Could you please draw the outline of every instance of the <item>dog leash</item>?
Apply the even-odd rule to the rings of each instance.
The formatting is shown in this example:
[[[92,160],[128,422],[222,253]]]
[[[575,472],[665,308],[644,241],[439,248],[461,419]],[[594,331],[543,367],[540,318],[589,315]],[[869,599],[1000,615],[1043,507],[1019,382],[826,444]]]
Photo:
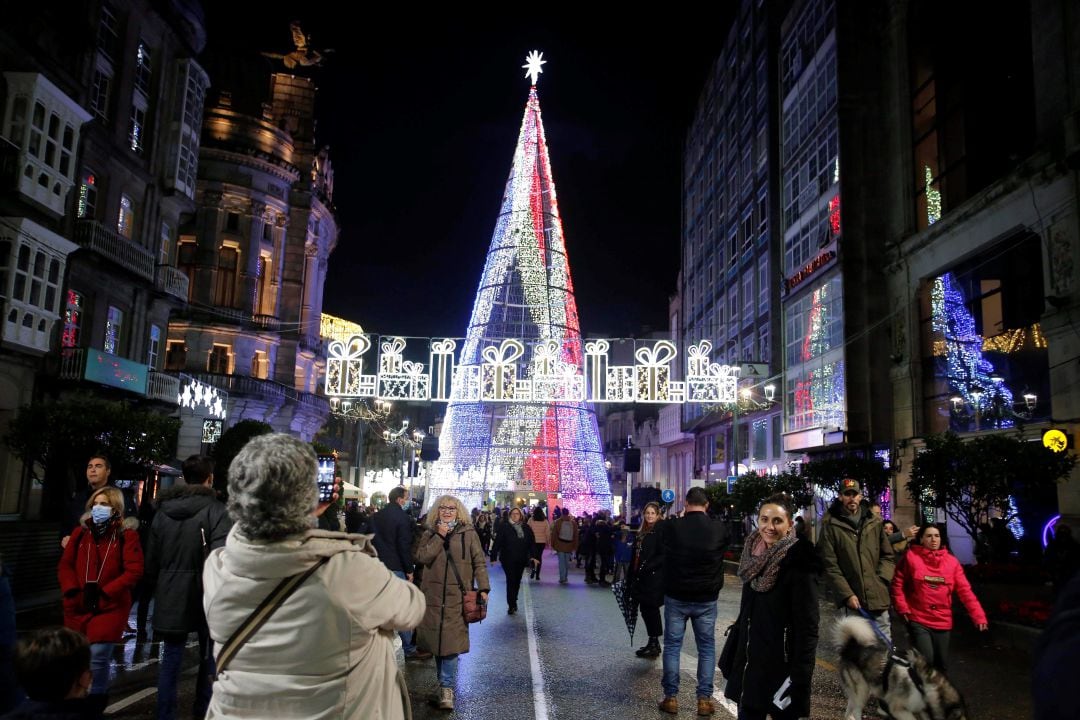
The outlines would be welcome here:
[[[877,635],[888,648],[892,649],[893,646],[891,641],[882,631],[878,626],[876,622],[868,612],[860,606],[857,611],[867,620]]]

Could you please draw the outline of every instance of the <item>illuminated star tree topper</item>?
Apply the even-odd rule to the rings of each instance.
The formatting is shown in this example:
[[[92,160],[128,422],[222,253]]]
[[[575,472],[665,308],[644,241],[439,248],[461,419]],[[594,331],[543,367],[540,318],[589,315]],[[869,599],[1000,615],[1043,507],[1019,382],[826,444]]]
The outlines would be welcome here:
[[[543,73],[542,65],[548,61],[543,60],[543,53],[535,50],[526,57],[526,64],[520,67],[526,69],[525,77],[531,77],[531,84],[535,86],[537,82],[539,74]]]

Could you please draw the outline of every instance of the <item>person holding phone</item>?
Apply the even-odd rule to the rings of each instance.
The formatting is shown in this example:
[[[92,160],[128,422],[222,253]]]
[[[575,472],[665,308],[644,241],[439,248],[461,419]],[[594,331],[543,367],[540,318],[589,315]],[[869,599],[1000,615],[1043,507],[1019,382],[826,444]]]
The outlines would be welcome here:
[[[517,611],[517,600],[523,573],[526,567],[536,563],[532,553],[535,544],[535,540],[532,529],[524,521],[524,516],[520,508],[515,507],[510,511],[508,520],[501,524],[491,553],[492,562],[501,562],[506,578],[508,614],[514,615]]]
[[[110,679],[110,664],[114,644],[121,641],[133,603],[132,591],[144,573],[144,558],[137,530],[138,518],[124,516],[124,496],[118,488],[107,486],[92,492],[86,504],[86,512],[64,548],[58,568],[65,626],[86,635],[90,643],[92,681],[88,702],[99,714],[107,707]]]
[[[486,602],[490,587],[485,556],[478,535],[462,502],[454,496],[445,495],[438,498],[427,518],[427,525],[415,552],[417,562],[424,566],[421,588],[427,601],[427,609],[417,631],[417,647],[435,655],[439,690],[434,701],[441,710],[453,710],[458,656],[469,651],[468,625],[465,621],[463,591],[478,589],[482,602]]]

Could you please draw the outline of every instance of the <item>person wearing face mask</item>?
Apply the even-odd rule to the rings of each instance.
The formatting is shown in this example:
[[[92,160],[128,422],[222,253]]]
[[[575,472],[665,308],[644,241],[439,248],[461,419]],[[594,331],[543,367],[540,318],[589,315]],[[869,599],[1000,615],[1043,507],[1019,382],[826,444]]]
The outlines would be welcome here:
[[[820,573],[820,562],[812,543],[798,538],[794,530],[795,508],[789,495],[777,494],[766,499],[759,509],[756,530],[746,538],[739,564],[738,575],[743,582],[740,609],[736,625],[729,630],[728,642],[734,643],[731,653],[726,644],[719,664],[727,680],[725,696],[739,705],[738,720],[805,718],[810,714],[811,681],[815,664],[819,619],[816,576]]]
[[[959,597],[980,632],[988,629],[987,617],[971,587],[958,560],[943,546],[940,529],[934,524],[920,526],[915,538],[915,543],[910,547],[897,567],[892,582],[892,594],[897,612],[906,622],[912,645],[935,667],[945,673],[950,631],[953,623],[952,608],[954,595]]]
[[[536,562],[531,553],[535,542],[532,530],[524,521],[524,516],[521,510],[515,507],[510,511],[508,521],[501,523],[492,551],[492,562],[501,562],[506,578],[508,614],[514,615],[517,611],[517,602],[522,576],[526,567]]]
[[[436,500],[427,520],[427,526],[415,552],[417,562],[425,567],[420,587],[427,601],[427,609],[417,631],[417,647],[435,655],[439,690],[433,701],[441,710],[453,710],[458,660],[459,655],[469,652],[469,631],[463,615],[465,591],[478,590],[482,602],[486,602],[490,586],[487,571],[487,561],[469,514],[459,499],[445,494]]]
[[[86,505],[86,511],[79,526],[74,529],[64,549],[58,568],[58,577],[63,599],[64,626],[85,634],[90,642],[92,682],[88,703],[98,711],[103,712],[108,703],[110,661],[114,644],[121,641],[132,605],[132,590],[143,575],[144,565],[143,554],[137,531],[137,518],[124,518],[124,498],[120,490],[112,487],[104,487],[91,494]]]

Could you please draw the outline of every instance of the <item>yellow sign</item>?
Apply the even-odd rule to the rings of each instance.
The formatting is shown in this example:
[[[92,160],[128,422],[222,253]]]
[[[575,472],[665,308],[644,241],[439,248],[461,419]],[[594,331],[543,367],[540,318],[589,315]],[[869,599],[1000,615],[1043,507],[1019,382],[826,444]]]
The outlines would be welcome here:
[[[1054,452],[1064,452],[1067,447],[1067,436],[1061,430],[1055,429],[1050,429],[1045,432],[1043,436],[1043,445]]]

